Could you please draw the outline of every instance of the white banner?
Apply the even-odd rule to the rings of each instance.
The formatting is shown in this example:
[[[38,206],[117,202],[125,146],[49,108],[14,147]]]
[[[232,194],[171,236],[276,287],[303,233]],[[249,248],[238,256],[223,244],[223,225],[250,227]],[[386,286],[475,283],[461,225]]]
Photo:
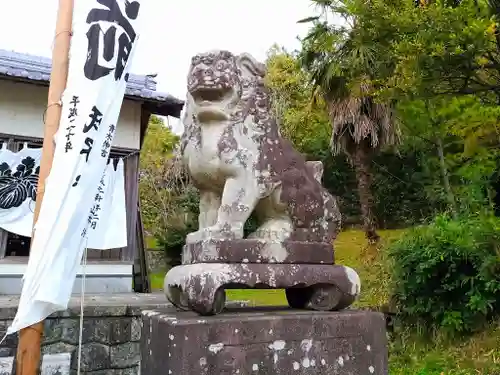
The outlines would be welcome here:
[[[0,152],[0,227],[10,232],[25,236],[31,237],[35,204],[36,193],[41,155],[41,149],[31,149],[25,144],[22,150],[16,153],[5,148],[3,143]]]
[[[98,207],[97,197],[101,196],[105,182],[104,173],[109,152],[112,143],[128,77],[128,71],[138,37],[136,29],[140,6],[139,1],[127,0],[75,0],[69,70],[67,87],[62,99],[62,116],[56,140],[55,156],[50,175],[47,179],[44,198],[36,225],[17,315],[8,330],[9,334],[41,321],[54,312],[66,309],[87,241],[87,235],[90,228],[97,228],[101,211]]]
[[[32,233],[37,184],[42,148],[29,148],[25,145],[21,151],[15,153],[2,146],[0,150],[0,228],[21,236],[31,237]],[[127,243],[126,214],[126,206],[124,180],[124,165],[123,160],[118,160],[114,168],[115,161],[111,159],[106,168],[104,176],[105,185],[102,197],[97,197],[101,213],[95,229],[90,228],[88,235],[88,248],[102,250],[125,247]]]
[[[93,249],[104,250],[125,247],[127,243],[126,208],[124,174],[124,164],[123,160],[119,160],[115,170],[112,159],[105,169],[104,178],[104,186],[102,196],[95,196],[97,203],[100,207],[100,212],[96,227],[89,229],[87,247]]]

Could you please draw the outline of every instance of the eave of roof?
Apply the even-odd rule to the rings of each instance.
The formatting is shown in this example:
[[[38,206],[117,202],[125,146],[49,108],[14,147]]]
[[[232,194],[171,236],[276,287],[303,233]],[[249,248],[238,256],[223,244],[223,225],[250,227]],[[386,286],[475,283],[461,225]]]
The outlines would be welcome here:
[[[0,77],[2,78],[36,84],[48,85],[50,81],[51,63],[51,59],[43,57],[10,51],[0,49]],[[144,102],[148,110],[155,114],[167,116],[179,117],[185,102],[167,93],[156,92],[156,86],[155,75],[140,75],[130,74],[125,93],[125,98]]]

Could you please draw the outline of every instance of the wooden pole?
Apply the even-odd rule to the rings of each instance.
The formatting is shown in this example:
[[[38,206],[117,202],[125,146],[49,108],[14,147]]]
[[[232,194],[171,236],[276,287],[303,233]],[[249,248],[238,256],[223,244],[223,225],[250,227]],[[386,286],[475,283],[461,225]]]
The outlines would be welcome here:
[[[48,102],[45,117],[45,121],[43,145],[40,167],[34,216],[34,225],[37,221],[45,191],[45,181],[50,172],[54,156],[54,137],[59,127],[61,115],[61,98],[66,86],[69,62],[69,53],[71,36],[74,0],[59,0],[59,4],[56,27],[52,56],[52,66],[48,97]],[[44,325],[43,321],[23,329],[19,332],[19,340],[16,359],[16,375],[39,375],[41,348],[41,342],[43,337]]]

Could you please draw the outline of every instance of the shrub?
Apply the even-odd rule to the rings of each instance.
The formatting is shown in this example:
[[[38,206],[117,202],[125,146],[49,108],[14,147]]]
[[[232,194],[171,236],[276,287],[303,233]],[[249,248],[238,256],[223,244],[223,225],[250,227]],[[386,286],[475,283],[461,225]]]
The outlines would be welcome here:
[[[429,225],[416,227],[408,232],[390,246],[389,251],[394,267],[393,277],[394,293],[393,297],[402,319],[414,327],[423,327],[431,330],[442,328],[453,334],[470,332],[482,327],[486,321],[500,312],[500,220],[487,215],[453,220],[444,214],[435,218]]]
[[[172,197],[171,205],[176,208],[169,212],[170,215],[166,218],[164,227],[158,229],[162,230],[156,232],[157,241],[160,247],[164,250],[166,259],[168,265],[173,267],[181,264],[182,256],[182,250],[185,243],[185,239],[188,234],[197,230],[198,226],[199,202],[199,195],[196,189],[189,185],[182,194]]]

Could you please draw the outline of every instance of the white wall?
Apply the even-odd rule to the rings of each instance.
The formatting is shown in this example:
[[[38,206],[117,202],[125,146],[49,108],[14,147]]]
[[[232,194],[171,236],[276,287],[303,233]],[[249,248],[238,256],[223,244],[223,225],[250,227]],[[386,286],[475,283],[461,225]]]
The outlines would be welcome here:
[[[24,136],[43,138],[43,114],[47,105],[48,87],[44,87],[30,84],[5,80],[0,80],[0,133],[12,134]],[[114,139],[113,146],[135,149],[139,149],[140,141],[140,121],[141,103],[129,100],[124,100],[119,118],[116,135]]]
[[[91,262],[85,266],[85,294],[105,294],[128,293],[132,293],[132,283],[133,268],[132,264],[126,264],[118,262],[105,262],[101,263]],[[26,270],[28,257],[25,257],[26,263],[20,263],[16,264],[10,263],[0,263],[0,295],[17,295],[21,294],[22,288],[22,278]],[[81,294],[83,268],[80,266],[73,287],[73,294]],[[5,260],[9,260],[8,256]]]

